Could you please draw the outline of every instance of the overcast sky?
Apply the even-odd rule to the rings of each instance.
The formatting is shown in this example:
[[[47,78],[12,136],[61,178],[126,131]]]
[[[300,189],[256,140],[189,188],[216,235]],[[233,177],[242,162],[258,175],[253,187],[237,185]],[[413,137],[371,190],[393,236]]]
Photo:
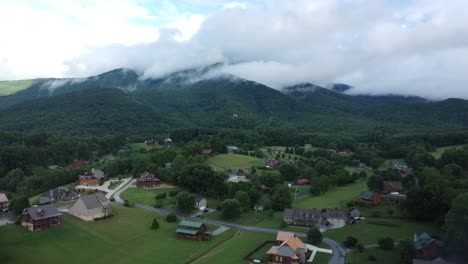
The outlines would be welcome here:
[[[302,82],[310,82],[324,85],[335,82],[353,84],[355,93],[417,95],[437,99],[451,97],[468,97],[468,0],[256,0],[252,1],[198,0],[95,0],[0,0],[0,80],[21,79],[43,77],[83,77],[122,67],[135,69],[143,73],[145,78],[160,77],[177,70],[219,62],[227,63],[221,71],[278,88]]]

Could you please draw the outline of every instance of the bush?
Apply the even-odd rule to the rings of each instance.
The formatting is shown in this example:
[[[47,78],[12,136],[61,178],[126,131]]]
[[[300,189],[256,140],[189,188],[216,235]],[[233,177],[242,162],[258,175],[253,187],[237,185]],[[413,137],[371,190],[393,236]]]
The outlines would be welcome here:
[[[163,201],[161,200],[156,200],[154,207],[157,208],[162,208],[164,205]]]
[[[177,215],[173,213],[171,213],[166,216],[166,221],[169,222],[177,222]]]
[[[157,200],[161,200],[166,199],[167,195],[167,193],[165,192],[161,193],[160,193],[155,196],[156,201]]]
[[[368,259],[369,261],[370,262],[375,263],[376,261],[377,260],[375,256],[371,255],[370,255]]]
[[[111,202],[115,202],[115,198],[112,197],[110,200]]]
[[[159,229],[159,227],[160,227],[158,222],[156,218],[154,218],[152,224],[150,228],[153,230]]]
[[[169,193],[169,197],[174,197],[180,192],[177,190],[171,190]]]
[[[284,221],[281,221],[280,226],[280,228],[285,228],[289,225]]]
[[[352,236],[348,236],[344,242],[343,243],[344,246],[348,248],[352,248],[356,247],[356,246],[358,242],[357,238],[356,238]]]
[[[322,240],[323,236],[319,229],[315,227],[311,227],[307,233],[307,241],[312,244],[319,244]]]
[[[363,252],[365,248],[364,247],[363,245],[359,243],[359,244],[356,245],[356,249],[361,253]]]
[[[389,209],[388,208],[387,213],[391,218],[393,216],[394,212],[394,210],[393,209]]]
[[[379,247],[383,250],[391,250],[395,248],[394,241],[392,238],[389,237],[385,237],[378,240]]]
[[[128,200],[124,200],[124,204],[122,204],[126,207],[132,207],[135,205]]]

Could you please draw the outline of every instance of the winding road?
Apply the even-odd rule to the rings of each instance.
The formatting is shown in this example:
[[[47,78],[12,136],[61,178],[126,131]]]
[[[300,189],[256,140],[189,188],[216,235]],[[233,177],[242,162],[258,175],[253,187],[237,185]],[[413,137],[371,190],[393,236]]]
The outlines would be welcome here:
[[[178,214],[178,216],[183,218],[188,219],[195,221],[201,221],[205,223],[227,227],[245,231],[270,234],[275,234],[281,230],[262,228],[253,226],[249,226],[241,225],[220,221],[209,219],[204,219],[192,217],[188,215],[182,214]],[[329,261],[329,264],[345,264],[346,262],[347,250],[337,242],[329,238],[324,237],[322,241],[329,246],[333,250],[332,255]],[[172,211],[166,209],[160,208],[155,208],[151,206],[144,204],[138,204],[137,202],[134,206],[142,209],[156,212],[161,213],[166,215],[172,213]],[[123,205],[123,201],[120,196],[123,192],[131,186],[131,182],[126,185],[122,187],[114,193],[115,204]],[[307,233],[298,232],[294,233],[299,237],[307,237]]]

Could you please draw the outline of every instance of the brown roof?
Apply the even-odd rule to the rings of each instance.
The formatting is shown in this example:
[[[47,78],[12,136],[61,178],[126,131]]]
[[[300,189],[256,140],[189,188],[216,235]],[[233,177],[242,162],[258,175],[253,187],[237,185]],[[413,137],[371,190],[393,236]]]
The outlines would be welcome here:
[[[7,194],[1,193],[0,194],[0,203],[8,202],[9,201],[6,195]]]
[[[210,154],[214,151],[211,149],[204,149],[204,151],[203,149],[201,153],[204,154]]]
[[[279,231],[277,234],[276,240],[279,241],[286,241],[291,238],[296,236],[295,235],[295,234],[291,232],[287,232]]]
[[[396,192],[400,192],[402,188],[402,183],[399,181],[384,181],[383,184],[383,192],[386,193]]]
[[[105,195],[99,192],[98,193],[82,196],[80,198],[83,202],[87,209],[92,210],[90,209],[100,208],[104,206],[104,204],[109,202],[109,201],[105,196]]]
[[[72,165],[72,168],[75,169],[79,169],[83,167],[85,165],[86,161],[78,160],[79,161],[75,161]]]
[[[103,171],[99,170],[94,170],[94,168],[91,172],[87,172],[83,175],[80,175],[79,178],[85,178],[89,179],[92,178],[101,179],[106,177],[105,173]]]
[[[304,243],[298,238],[296,237],[292,237],[282,243],[280,246],[286,245],[293,249],[295,251],[297,251],[298,248],[304,248],[306,247]]]

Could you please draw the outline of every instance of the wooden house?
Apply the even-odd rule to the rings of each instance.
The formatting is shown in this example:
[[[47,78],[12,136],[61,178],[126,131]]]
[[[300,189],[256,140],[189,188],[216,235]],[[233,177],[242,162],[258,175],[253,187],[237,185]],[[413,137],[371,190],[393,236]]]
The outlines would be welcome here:
[[[140,175],[136,181],[137,187],[142,188],[154,188],[160,186],[162,182],[161,181],[159,178],[155,177],[155,175],[149,172],[145,172],[141,174]]]
[[[3,212],[7,212],[8,210],[9,205],[9,201],[6,195],[7,194],[1,193],[0,194],[0,213]]]
[[[280,165],[280,161],[276,159],[270,159],[266,162],[265,167],[275,169],[273,168],[278,168]]]
[[[50,205],[35,206],[28,208],[24,209],[22,216],[22,223],[21,221],[22,226],[26,228],[31,231],[37,231],[46,230],[54,227],[60,224],[60,214],[57,209],[54,205],[48,204]]]
[[[370,205],[378,205],[380,204],[382,200],[380,195],[376,193],[369,191],[365,191],[360,194],[359,201],[361,204]]]
[[[280,264],[305,264],[307,260],[311,253],[307,246],[293,233],[287,232],[278,232],[276,240],[277,245],[270,248],[267,252],[267,260],[269,263]]]
[[[208,234],[208,229],[206,225],[200,222],[190,221],[189,221],[184,220],[180,222],[176,231],[177,235],[177,237],[181,238],[190,239],[204,239],[210,236],[209,232]]]
[[[97,186],[102,184],[104,180],[108,179],[107,178],[106,174],[103,171],[99,170],[92,169],[92,171],[84,173],[84,174],[79,176],[79,183],[80,185],[91,186]]]
[[[205,149],[201,151],[201,155],[208,157],[213,157],[214,155],[214,151],[211,149]]]
[[[432,238],[431,236],[426,233],[422,233],[422,234],[416,237],[415,237],[414,241],[415,251],[415,258],[418,258],[431,260],[439,257],[443,257],[444,255],[444,245],[443,241],[436,239]]]
[[[75,202],[73,206],[69,208],[69,214],[77,217],[85,221],[93,221],[93,220],[105,217],[110,216],[112,212],[110,201],[106,198],[104,194],[100,193],[93,194],[82,196]]]

